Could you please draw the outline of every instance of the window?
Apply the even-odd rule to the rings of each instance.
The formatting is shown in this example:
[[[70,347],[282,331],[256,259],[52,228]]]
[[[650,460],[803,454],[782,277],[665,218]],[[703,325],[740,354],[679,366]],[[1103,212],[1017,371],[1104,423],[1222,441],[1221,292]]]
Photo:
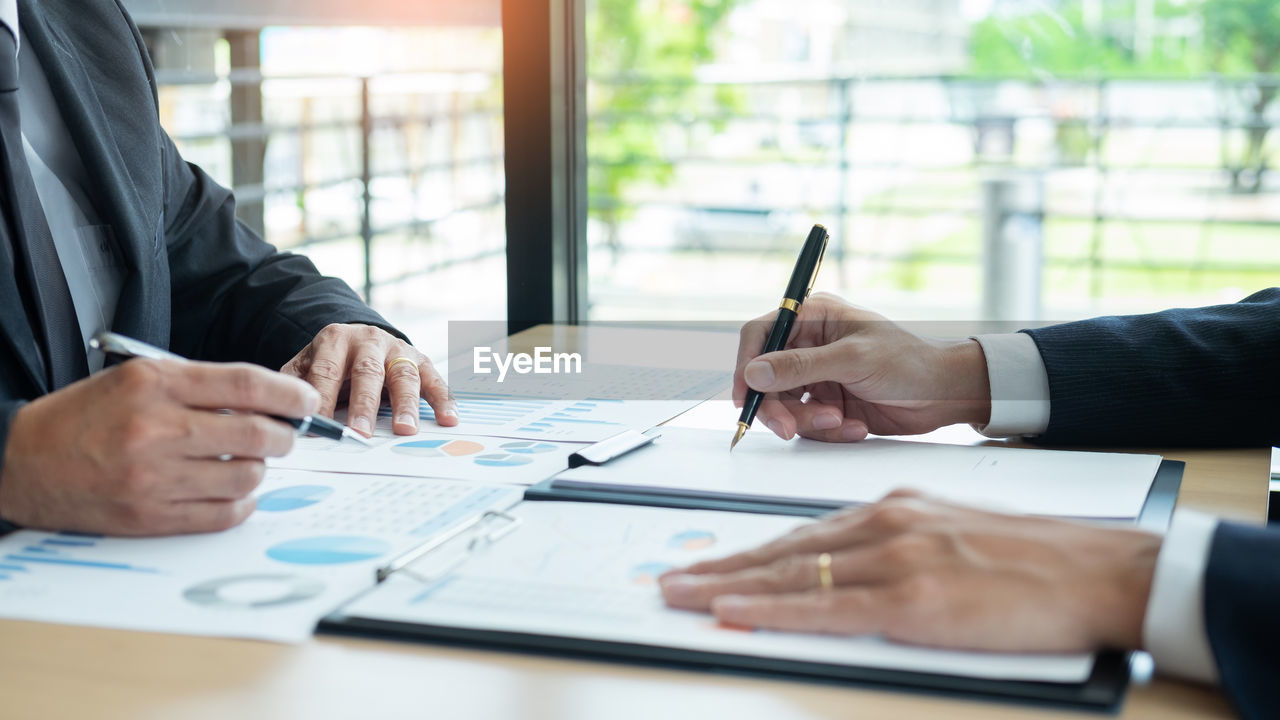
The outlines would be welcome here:
[[[503,320],[506,313],[503,147],[502,36],[498,1],[470,3],[364,3],[342,10],[298,10],[296,3],[222,3],[217,13],[192,3],[152,3],[130,2],[158,67],[162,121],[186,157],[236,192],[241,218],[278,247],[308,255],[324,273],[343,278],[433,357],[445,356],[447,319]]]
[[[1248,51],[1276,40],[1219,2],[1164,3],[796,0],[586,0],[589,295],[590,319],[744,318],[772,308],[811,222],[827,224],[833,239],[818,285],[897,317],[1059,319],[1235,300],[1280,280],[1280,208],[1274,201],[1272,127],[1280,118],[1273,67],[1255,64],[1271,54]]]

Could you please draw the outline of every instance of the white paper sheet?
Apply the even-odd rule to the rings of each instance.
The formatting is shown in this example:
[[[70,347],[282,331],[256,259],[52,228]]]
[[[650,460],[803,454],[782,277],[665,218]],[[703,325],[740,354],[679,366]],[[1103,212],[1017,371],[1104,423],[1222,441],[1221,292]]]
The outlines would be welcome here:
[[[271,467],[332,472],[443,478],[492,483],[532,484],[546,479],[567,467],[568,456],[584,445],[534,440],[423,432],[415,436],[395,436],[391,430],[390,418],[379,419],[370,447],[362,448],[349,443],[340,444],[324,438],[299,438],[289,456],[268,460]]]
[[[259,510],[242,525],[222,533],[160,538],[130,539],[22,531],[0,539],[0,617],[16,619],[207,636],[230,636],[299,643],[311,635],[317,620],[373,583],[375,569],[440,532],[492,508],[506,509],[519,500],[519,490],[451,481],[345,475],[272,470],[258,492]]]
[[[498,384],[495,375],[450,374],[450,382],[458,404],[460,425],[450,428],[436,427],[434,412],[424,401],[420,408],[420,418],[431,426],[422,429],[448,434],[489,436],[573,442],[595,442],[629,429],[642,431],[669,420],[729,386],[729,372],[643,367],[592,365],[589,376],[557,375],[524,376]],[[382,407],[379,418],[390,417],[390,408]]]
[[[580,485],[694,491],[719,495],[818,500],[852,503],[874,502],[896,488],[913,488],[956,501],[1013,512],[1083,518],[1135,518],[1140,512],[1160,462],[1159,456],[932,444],[876,438],[856,444],[836,444],[799,439],[788,442],[762,432],[749,433],[731,454],[728,449],[730,432],[667,427],[653,444],[599,467],[585,466],[557,475],[557,486]]]
[[[706,614],[666,609],[654,579],[667,569],[753,547],[804,522],[791,517],[571,503],[524,503],[512,512],[523,520],[512,533],[468,557],[458,544],[443,548],[412,567],[425,581],[396,575],[343,610],[349,616],[457,627],[608,640],[654,646],[975,677],[1076,683],[1088,677],[1094,661],[1090,655],[1013,655],[933,650],[894,644],[872,637],[840,637],[752,631],[722,627]]]

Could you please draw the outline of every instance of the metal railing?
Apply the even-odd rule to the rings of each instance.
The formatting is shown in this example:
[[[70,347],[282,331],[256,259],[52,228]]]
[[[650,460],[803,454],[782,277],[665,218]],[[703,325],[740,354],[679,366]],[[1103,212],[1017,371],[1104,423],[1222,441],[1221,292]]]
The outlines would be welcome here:
[[[502,110],[480,97],[489,91],[413,89],[414,79],[480,76],[496,87],[501,77],[491,71],[453,71],[445,73],[411,73],[365,77],[311,75],[294,77],[266,76],[255,70],[236,70],[225,76],[175,71],[158,71],[157,82],[163,88],[220,84],[278,89],[294,84],[326,88],[322,96],[352,110],[347,117],[289,123],[227,123],[217,130],[170,130],[180,147],[211,143],[264,143],[290,137],[297,139],[320,133],[350,133],[356,137],[357,155],[345,171],[318,179],[274,180],[267,176],[262,183],[233,184],[226,178],[218,179],[232,186],[239,206],[263,205],[280,196],[303,198],[310,192],[356,185],[360,193],[351,219],[355,231],[337,230],[319,233],[305,216],[301,225],[308,230],[299,237],[279,238],[267,227],[267,239],[287,250],[304,250],[342,241],[359,241],[363,263],[361,286],[366,299],[371,297],[379,283],[374,280],[373,261],[377,239],[393,235],[429,233],[432,226],[461,215],[502,207],[502,148],[490,146],[440,160],[388,164],[376,158],[375,137],[381,133],[400,134],[447,125],[456,128],[463,123],[480,122],[501,128]],[[490,167],[495,178],[493,192],[485,197],[454,205],[445,212],[424,218],[414,210],[408,220],[385,221],[377,217],[375,183],[381,180],[413,181],[429,175]],[[400,282],[501,253],[501,243],[493,247],[480,246],[474,252],[403,270],[382,282]],[[375,108],[378,99],[414,97],[442,98],[454,110],[446,112],[380,112]],[[273,97],[267,92],[266,103],[300,102],[306,97]],[[380,95],[376,85],[394,79],[398,86]],[[491,134],[501,143],[501,132]]]
[[[651,187],[639,196],[589,198],[593,213],[664,206],[694,213],[711,210],[748,213],[792,211],[834,218],[835,259],[979,264],[981,242],[973,243],[974,253],[913,251],[896,257],[870,245],[844,246],[851,223],[858,217],[914,217],[946,214],[979,219],[988,209],[982,204],[982,173],[1013,168],[1047,177],[1084,172],[1085,193],[1067,202],[1050,193],[1036,213],[1043,223],[1070,221],[1089,223],[1091,240],[1087,256],[1071,258],[1044,257],[1045,267],[1086,267],[1092,272],[1091,292],[1100,293],[1100,273],[1110,269],[1213,271],[1280,276],[1280,257],[1247,262],[1201,259],[1186,263],[1170,258],[1116,259],[1106,257],[1104,236],[1107,225],[1195,223],[1203,227],[1280,225],[1280,208],[1254,201],[1272,191],[1264,162],[1257,194],[1222,195],[1207,215],[1172,203],[1163,208],[1123,208],[1105,195],[1121,175],[1197,175],[1178,192],[1194,196],[1196,183],[1222,186],[1240,169],[1227,162],[1120,163],[1109,160],[1111,143],[1122,134],[1192,131],[1215,134],[1219,141],[1280,124],[1280,101],[1262,109],[1249,104],[1262,88],[1276,88],[1279,78],[1172,80],[1161,78],[1115,78],[1042,82],[1008,79],[846,77],[698,83],[688,111],[646,115],[600,111],[589,118],[592,131],[630,122],[690,134],[715,126],[721,135],[754,126],[763,143],[742,153],[678,152],[651,157],[610,160],[594,156],[588,162],[592,172],[643,164],[662,164],[677,168],[677,183],[669,189]],[[502,109],[476,100],[474,91],[396,88],[387,95],[449,95],[452,112],[378,112],[380,77],[264,77],[255,71],[236,71],[225,77],[162,72],[162,86],[222,83],[282,88],[292,82],[333,83],[325,97],[344,97],[354,112],[348,117],[321,121],[228,124],[219,130],[174,133],[179,143],[245,143],[326,132],[357,133],[358,156],[349,171],[318,180],[271,181],[234,187],[241,203],[256,203],[355,183],[360,191],[351,231],[309,231],[282,244],[290,248],[307,248],[357,238],[363,255],[363,288],[367,298],[377,289],[371,262],[380,237],[426,231],[444,219],[503,206],[501,148],[485,147],[464,156],[389,164],[376,157],[376,137],[381,133],[406,133],[417,127],[475,121],[501,128]],[[680,185],[679,171],[695,166],[742,173],[777,167],[834,173],[836,190],[828,201],[718,203],[701,200]],[[456,205],[443,215],[384,221],[376,213],[375,182],[384,179],[411,180],[432,174],[491,167],[494,193]],[[900,158],[867,159],[860,154],[860,136],[873,126],[892,126],[909,133],[932,128],[963,129],[972,144],[968,161],[947,164]],[[897,190],[859,199],[852,195],[856,178],[869,173],[907,170],[933,177],[949,173],[970,173],[968,199],[948,203]],[[387,282],[397,282],[502,252],[499,244],[398,273]],[[1021,151],[1027,134],[1048,129],[1074,144],[1031,157]],[[728,112],[695,94],[727,87],[747,98],[745,112]],[[776,103],[755,100],[781,91],[804,97],[803,112],[778,112]],[[785,150],[768,138],[799,128],[818,138]],[[591,78],[592,85],[668,82],[651,78]],[[737,247],[727,239],[716,242],[718,252],[759,252],[759,247]],[[896,110],[877,100],[895,97],[912,100]],[[1128,92],[1156,98],[1148,103],[1125,96]],[[500,74],[478,71],[497,87]]]

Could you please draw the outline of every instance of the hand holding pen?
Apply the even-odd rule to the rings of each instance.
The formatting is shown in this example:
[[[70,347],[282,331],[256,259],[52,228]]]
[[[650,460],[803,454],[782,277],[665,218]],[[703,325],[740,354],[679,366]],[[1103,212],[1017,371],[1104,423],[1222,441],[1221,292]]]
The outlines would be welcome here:
[[[783,440],[799,436],[830,442],[857,442],[871,433],[882,435],[918,434],[956,423],[986,425],[990,415],[990,393],[985,357],[977,341],[923,338],[873,312],[855,306],[834,295],[816,292],[805,302],[784,350],[760,354],[775,316],[771,313],[745,324],[742,331],[734,379],[733,399],[741,407],[750,393],[763,394],[757,417]]]
[[[156,535],[217,531],[241,523],[255,508],[253,494],[264,476],[266,458],[286,455],[294,445],[295,429],[268,416],[303,417],[317,412],[321,395],[304,381],[252,365],[141,358],[115,366],[30,401],[11,404],[0,494],[0,519],[28,528],[122,535]]]
[[[348,443],[368,447],[369,443],[363,437],[334,420],[320,415],[308,414],[298,417],[292,417],[275,414],[267,414],[271,418],[287,424],[294,428],[299,436],[305,436],[309,434],[343,443]],[[110,356],[121,358],[142,358],[176,360],[186,360],[179,355],[121,335],[109,332],[100,332],[89,341],[92,348],[100,350]]]

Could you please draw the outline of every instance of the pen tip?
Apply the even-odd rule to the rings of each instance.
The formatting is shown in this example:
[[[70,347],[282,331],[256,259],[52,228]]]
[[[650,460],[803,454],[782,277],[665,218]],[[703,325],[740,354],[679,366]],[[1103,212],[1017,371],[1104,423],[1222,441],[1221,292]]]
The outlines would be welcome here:
[[[733,450],[745,434],[748,427],[745,423],[739,422],[737,430],[731,442],[730,451],[732,452]]]

